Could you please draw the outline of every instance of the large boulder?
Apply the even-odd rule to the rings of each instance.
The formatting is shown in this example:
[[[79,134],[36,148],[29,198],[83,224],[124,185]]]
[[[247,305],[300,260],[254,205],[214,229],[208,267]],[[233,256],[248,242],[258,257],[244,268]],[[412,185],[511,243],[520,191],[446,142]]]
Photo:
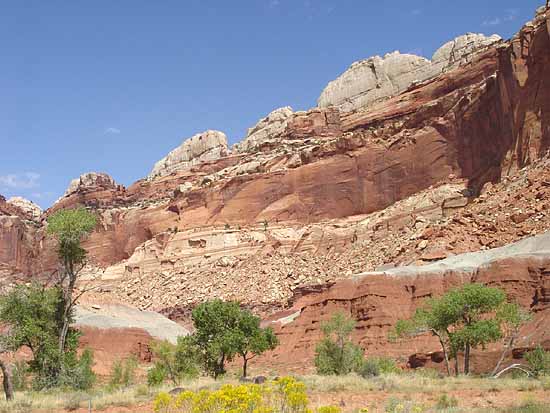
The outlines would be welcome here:
[[[425,58],[411,54],[402,54],[397,51],[387,54],[383,57],[377,56],[353,63],[341,76],[330,82],[321,94],[318,100],[318,106],[322,108],[332,106],[336,106],[345,112],[353,111],[357,109],[370,106],[380,101],[396,95],[408,89],[411,85],[428,80],[444,72],[457,67],[471,60],[472,55],[490,45],[501,40],[499,36],[495,35],[488,37],[482,34],[467,33],[445,44],[434,53],[431,61]]]
[[[148,177],[149,181],[154,178],[168,175],[179,170],[184,170],[203,162],[215,160],[228,155],[227,137],[223,132],[212,130],[207,131],[197,134],[186,140],[178,147],[170,152],[168,155],[157,162]]]

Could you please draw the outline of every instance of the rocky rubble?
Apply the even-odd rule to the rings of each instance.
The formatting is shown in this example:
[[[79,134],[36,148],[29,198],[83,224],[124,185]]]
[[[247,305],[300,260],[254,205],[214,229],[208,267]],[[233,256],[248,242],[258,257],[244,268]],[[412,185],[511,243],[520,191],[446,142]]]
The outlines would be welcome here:
[[[529,236],[550,231],[550,172],[550,159],[544,159],[499,183],[487,185],[480,197],[469,200],[463,194],[468,192],[463,183],[447,184],[427,190],[378,213],[300,227],[279,226],[275,223],[261,224],[254,228],[223,228],[163,235],[164,247],[148,245],[138,249],[128,261],[106,272],[118,270],[118,275],[107,282],[114,286],[110,294],[138,307],[163,311],[175,317],[185,315],[187,309],[206,299],[218,297],[239,300],[265,314],[284,307],[298,289],[306,285],[315,285],[350,277],[363,272],[414,264],[422,265],[463,253],[502,246]]]

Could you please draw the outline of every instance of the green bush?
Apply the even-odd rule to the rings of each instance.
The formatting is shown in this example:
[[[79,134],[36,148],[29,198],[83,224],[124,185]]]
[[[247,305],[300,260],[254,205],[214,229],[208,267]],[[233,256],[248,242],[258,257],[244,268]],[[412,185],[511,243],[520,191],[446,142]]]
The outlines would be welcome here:
[[[173,385],[177,385],[183,379],[196,378],[199,374],[198,364],[199,362],[199,353],[192,337],[188,336],[178,338],[176,346],[167,341],[155,342],[152,348],[156,360],[153,368],[148,371],[148,385],[153,386],[159,385],[166,380],[170,380]]]
[[[374,377],[378,376],[382,374],[397,374],[401,372],[400,368],[396,364],[395,360],[387,357],[372,357],[364,360],[358,371],[361,376],[365,378]]]
[[[13,387],[15,391],[23,391],[27,389],[28,370],[28,366],[26,362],[22,361],[16,361],[13,367],[12,374],[12,381]]]
[[[111,376],[109,383],[109,387],[113,389],[123,387],[127,387],[135,382],[135,371],[138,365],[137,357],[131,356],[123,360],[117,360],[112,367]]]
[[[159,386],[166,380],[167,376],[167,372],[165,367],[161,364],[157,362],[147,373],[147,382],[149,386]]]
[[[546,351],[539,345],[533,350],[529,352],[525,355],[525,359],[531,371],[535,377],[539,377],[545,375],[550,374],[550,352]]]
[[[358,371],[363,362],[363,350],[358,346],[352,343],[350,339],[351,334],[355,326],[355,321],[345,315],[344,313],[338,312],[333,315],[329,322],[323,323],[321,327],[324,337],[319,343],[316,348],[315,361],[315,365],[318,373],[322,375],[342,375],[347,374],[353,371]]]
[[[370,378],[379,376],[381,373],[379,364],[373,359],[366,359],[362,364],[358,372],[361,377],[366,378]]]

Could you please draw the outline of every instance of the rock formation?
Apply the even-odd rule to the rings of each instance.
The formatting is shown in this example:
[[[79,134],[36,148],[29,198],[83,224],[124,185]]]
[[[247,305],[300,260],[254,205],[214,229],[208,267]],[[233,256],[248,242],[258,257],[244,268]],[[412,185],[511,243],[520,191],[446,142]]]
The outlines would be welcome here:
[[[40,217],[42,213],[42,209],[37,205],[33,202],[22,197],[12,197],[6,202],[17,207],[21,209],[26,215],[30,217],[34,220],[36,220]]]
[[[495,35],[488,37],[481,34],[468,33],[447,43],[435,52],[431,61],[423,57],[410,54],[402,54],[397,51],[392,53],[386,54],[383,58],[376,56],[354,63],[339,77],[335,80],[330,82],[321,94],[318,100],[319,108],[335,106],[346,112],[368,107],[376,103],[405,91],[414,84],[418,84],[471,61],[475,53],[499,41],[500,37]]]
[[[550,26],[548,13],[541,12],[507,43],[468,35],[440,48],[431,62],[407,56],[406,65],[437,71],[428,81],[407,85],[409,74],[380,61],[368,63],[386,75],[392,73],[391,97],[376,98],[350,112],[336,105],[292,113],[283,109],[259,122],[235,153],[228,153],[225,135],[212,131],[191,138],[157,164],[149,177],[124,188],[107,177],[83,178],[41,217],[45,218],[56,209],[83,205],[97,213],[99,226],[84,242],[91,258],[85,274],[99,277],[97,292],[89,294],[98,303],[121,301],[141,309],[158,311],[182,322],[188,321],[189,311],[201,300],[217,297],[238,299],[264,316],[287,309],[305,314],[279,333],[297,355],[302,341],[308,358],[318,330],[303,339],[304,323],[314,320],[306,300],[322,300],[310,309],[326,316],[321,308],[334,308],[339,301],[365,324],[364,314],[375,314],[374,325],[359,329],[355,338],[369,349],[384,349],[387,343],[382,337],[397,316],[383,312],[394,305],[404,315],[418,303],[416,291],[439,292],[448,286],[479,279],[460,269],[410,276],[393,275],[389,268],[432,263],[461,254],[500,247],[550,230],[550,158],[550,79],[545,68],[550,67]],[[32,221],[26,212],[0,198],[0,276],[27,279],[55,269],[55,253],[41,222]],[[526,304],[527,299],[547,300],[546,267],[531,258],[520,262],[513,258],[510,265],[520,274],[533,273],[531,282],[506,275],[506,258],[499,258],[492,271],[480,266],[475,274],[486,274],[486,279],[505,286]],[[370,281],[377,283],[368,298],[352,295],[370,287]],[[418,353],[415,343],[404,345],[399,354]],[[400,61],[403,56],[395,54],[386,61]],[[357,283],[348,280],[367,272]],[[331,298],[325,300],[321,294],[330,290]]]
[[[253,127],[248,129],[245,139],[234,145],[234,152],[250,152],[263,143],[280,137],[286,129],[289,120],[293,113],[292,108],[287,106],[275,110],[262,119]]]
[[[543,234],[502,248],[456,256],[433,264],[420,267],[402,267],[379,272],[358,274],[354,278],[308,288],[296,295],[296,301],[291,308],[280,314],[273,315],[272,320],[282,344],[269,359],[270,364],[295,371],[303,371],[312,367],[308,362],[313,356],[316,342],[322,337],[320,325],[336,311],[343,311],[358,321],[352,338],[370,355],[384,355],[400,360],[409,356],[417,362],[409,367],[443,367],[442,359],[429,358],[441,349],[437,341],[430,333],[408,341],[390,341],[389,332],[398,319],[409,318],[425,298],[437,295],[466,282],[477,282],[501,288],[516,302],[535,314],[533,322],[524,327],[518,347],[534,347],[538,342],[550,346],[550,330],[539,327],[550,314],[550,232]],[[482,355],[474,353],[474,367],[479,373],[493,368],[500,353],[498,346],[491,346]],[[426,356],[421,363],[418,352]]]
[[[168,175],[176,171],[187,169],[192,166],[202,162],[215,160],[227,154],[227,138],[223,132],[212,130],[207,131],[197,134],[186,140],[177,148],[170,152],[167,156],[156,163],[148,178],[152,179],[156,177]]]
[[[78,178],[72,180],[69,185],[65,192],[64,197],[65,197],[77,192],[91,191],[95,191],[99,189],[119,189],[119,185],[117,185],[113,178],[105,173],[89,172],[84,174],[83,174]]]

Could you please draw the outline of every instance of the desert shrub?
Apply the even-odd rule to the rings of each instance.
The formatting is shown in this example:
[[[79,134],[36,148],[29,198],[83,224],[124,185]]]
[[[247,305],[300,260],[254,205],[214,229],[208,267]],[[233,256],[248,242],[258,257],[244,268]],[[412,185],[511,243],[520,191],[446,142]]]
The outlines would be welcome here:
[[[26,362],[22,361],[15,361],[12,371],[12,381],[13,387],[15,391],[21,391],[26,390],[27,386],[28,372],[28,366]]]
[[[539,345],[533,350],[529,352],[525,355],[525,359],[531,371],[535,377],[539,377],[545,375],[550,374],[550,352],[546,351]]]
[[[185,391],[176,396],[163,392],[158,394],[154,401],[154,413],[211,413],[234,412],[246,412],[269,413],[275,412],[288,413],[309,413],[307,396],[304,384],[290,377],[284,377],[261,385],[248,384],[232,385],[225,385],[217,390],[202,390],[197,392]],[[321,413],[336,413],[336,411],[330,410]]]
[[[178,337],[177,344],[172,344],[167,341],[158,342],[153,345],[153,352],[156,360],[153,368],[149,370],[148,377],[148,381],[149,385],[158,385],[168,379],[176,386],[182,379],[198,377],[199,371],[198,367],[199,361],[199,351],[194,341],[193,337],[187,337]]]
[[[96,381],[96,376],[93,370],[93,366],[94,360],[92,351],[86,348],[78,361],[76,373],[72,378],[73,380],[73,387],[77,389],[83,390],[87,390],[93,387]]]
[[[528,400],[517,406],[507,411],[507,413],[548,413],[548,407],[547,403],[543,403],[533,400]]]
[[[363,362],[363,352],[361,348],[351,342],[350,336],[355,326],[355,321],[348,317],[343,313],[339,312],[334,314],[328,322],[322,324],[321,328],[325,337],[319,343],[316,348],[315,357],[315,365],[319,374],[324,375],[342,375],[347,374],[353,371],[358,371]]]
[[[366,359],[362,364],[358,372],[363,378],[367,378],[376,377],[380,375],[381,373],[379,364],[373,359]]]
[[[122,387],[127,387],[135,382],[135,371],[138,365],[137,357],[131,356],[123,360],[117,360],[113,365],[110,377],[109,386],[110,388],[114,389]]]
[[[336,406],[322,406],[316,409],[317,413],[341,413],[342,409],[340,407]]]
[[[167,374],[166,368],[160,363],[156,363],[153,367],[148,370],[147,377],[147,382],[149,386],[159,386],[166,380]]]
[[[401,372],[401,370],[393,359],[386,357],[372,357],[364,360],[359,369],[358,372],[361,376],[365,378],[378,376],[382,374],[397,374]]]
[[[391,397],[388,401],[385,407],[385,413],[421,413],[425,410],[420,406],[411,401],[403,400],[393,397]]]
[[[28,400],[15,400],[15,401],[8,403],[5,405],[0,406],[0,413],[27,413],[31,411],[32,407],[32,402]]]
[[[447,394],[443,394],[439,396],[439,397],[436,404],[436,409],[440,409],[438,410],[453,408],[458,406],[458,399],[452,396],[448,396]]]
[[[85,394],[81,393],[70,393],[67,397],[64,404],[64,408],[69,411],[73,411],[78,410],[82,405],[83,407],[84,403],[88,398]]]

